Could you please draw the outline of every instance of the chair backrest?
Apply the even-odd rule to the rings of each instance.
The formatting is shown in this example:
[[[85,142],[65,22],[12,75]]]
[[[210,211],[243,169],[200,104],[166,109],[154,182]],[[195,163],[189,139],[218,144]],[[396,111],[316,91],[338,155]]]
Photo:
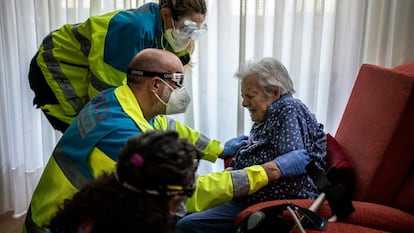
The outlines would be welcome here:
[[[392,69],[366,64],[362,65],[356,80],[348,102],[336,133],[335,138],[352,161],[354,167],[356,182],[353,200],[366,201],[390,206],[413,213],[414,209],[414,142],[413,138],[414,130],[414,62]]]

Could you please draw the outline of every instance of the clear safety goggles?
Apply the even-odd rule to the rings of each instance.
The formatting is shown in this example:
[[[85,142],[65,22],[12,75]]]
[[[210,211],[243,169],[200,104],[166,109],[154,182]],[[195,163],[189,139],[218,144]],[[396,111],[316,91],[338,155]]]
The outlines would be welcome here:
[[[177,25],[178,26],[176,29],[178,33],[178,36],[182,39],[190,39],[195,40],[199,38],[205,34],[207,32],[208,28],[206,23],[198,23],[193,21],[189,19],[181,19]],[[175,27],[173,23],[174,29]]]
[[[163,79],[169,79],[173,81],[178,87],[182,87],[184,83],[184,73],[178,73],[180,72],[172,73],[162,73],[156,72],[144,71],[132,69],[128,69],[127,73],[131,75],[149,77],[155,77],[155,76],[159,77]]]

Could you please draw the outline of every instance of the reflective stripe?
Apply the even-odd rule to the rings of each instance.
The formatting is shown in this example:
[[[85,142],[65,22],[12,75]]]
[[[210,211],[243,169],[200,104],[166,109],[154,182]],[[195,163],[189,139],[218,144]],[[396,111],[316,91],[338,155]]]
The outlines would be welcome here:
[[[195,143],[195,147],[201,151],[204,151],[207,147],[209,143],[211,140],[207,137],[204,135],[200,133],[200,135],[196,142]],[[167,130],[170,130],[177,131],[176,126],[176,122],[174,119],[168,118],[168,122],[166,131]]]
[[[57,83],[61,89],[63,94],[65,98],[75,111],[76,112],[80,111],[84,105],[83,101],[77,95],[71,83],[63,73],[59,65],[58,61],[54,58],[52,49],[54,47],[52,39],[51,33],[43,39],[44,50],[43,57],[47,67],[51,74],[53,78]]]
[[[78,28],[81,24],[75,24],[72,28],[72,32],[75,37],[80,44],[81,45],[80,49],[85,56],[86,57],[88,57],[90,52],[91,46],[91,42],[85,37],[78,32]],[[115,86],[113,86],[108,84],[102,81],[93,74],[91,72],[91,84],[97,91],[101,91],[110,88]]]
[[[171,130],[176,131],[176,121],[173,119],[169,118],[167,126],[167,130]]]
[[[245,170],[232,170],[234,171],[230,171],[233,187],[233,198],[237,198],[247,196],[249,192],[250,186],[250,185],[247,173]]]
[[[30,233],[45,233],[46,231],[33,222],[32,218],[31,207],[29,207],[29,208],[26,215],[25,222],[25,232]]]
[[[72,28],[72,32],[76,39],[77,39],[81,46],[80,50],[81,50],[86,57],[88,57],[90,52],[91,44],[89,40],[78,32],[78,28],[80,24],[75,24]]]
[[[210,139],[205,136],[206,135],[200,134],[200,137],[198,139],[195,144],[196,148],[197,148],[202,151],[207,147],[209,142],[210,142]]]
[[[83,175],[78,169],[74,163],[70,160],[67,157],[62,151],[60,145],[57,145],[57,146],[53,153],[53,156],[56,162],[56,163],[65,175],[68,180],[75,188],[79,190],[85,186],[89,182],[88,178]]]
[[[93,86],[96,90],[101,91],[112,87],[116,87],[111,85],[110,85],[104,82],[98,78],[91,72],[91,78],[90,76],[91,82],[92,88]]]

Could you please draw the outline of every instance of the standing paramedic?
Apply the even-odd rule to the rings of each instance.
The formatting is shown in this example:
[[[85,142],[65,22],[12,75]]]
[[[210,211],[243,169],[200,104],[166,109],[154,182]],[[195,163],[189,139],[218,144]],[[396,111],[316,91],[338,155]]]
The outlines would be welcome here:
[[[106,89],[96,96],[85,106],[62,136],[46,166],[32,197],[25,221],[24,232],[44,232],[46,226],[61,206],[65,199],[69,199],[83,187],[104,172],[112,172],[118,159],[119,151],[130,136],[151,130],[175,130],[181,138],[186,138],[203,153],[202,159],[214,162],[218,157],[224,158],[232,154],[240,148],[244,142],[234,139],[225,144],[225,150],[218,141],[209,139],[200,133],[179,122],[167,117],[166,114],[184,113],[191,99],[182,85],[184,81],[183,66],[178,57],[172,53],[164,50],[149,48],[143,50],[137,54],[128,66],[127,84],[119,87]],[[257,165],[239,170],[213,173],[198,177],[195,191],[191,198],[187,201],[186,206],[191,212],[203,210],[255,192],[280,176],[280,171],[276,163],[271,161],[262,165]],[[310,158],[307,153],[301,152],[302,157]]]
[[[194,40],[207,31],[207,26],[204,22],[207,10],[205,0],[160,0],[159,4],[153,3],[147,3],[136,9],[120,10],[98,16],[92,16],[83,23],[75,24],[67,24],[52,32],[44,38],[38,51],[31,61],[29,75],[30,86],[35,95],[33,102],[35,106],[41,109],[54,129],[64,132],[73,121],[75,117],[86,103],[101,91],[108,88],[120,86],[126,83],[126,72],[129,63],[138,52],[145,48],[157,48],[167,50],[177,54],[184,66],[190,62],[190,54],[194,47]]]

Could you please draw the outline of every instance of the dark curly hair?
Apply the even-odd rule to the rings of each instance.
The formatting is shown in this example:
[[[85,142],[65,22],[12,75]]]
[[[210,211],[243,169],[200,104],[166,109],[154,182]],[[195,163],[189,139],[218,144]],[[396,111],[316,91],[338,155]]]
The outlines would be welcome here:
[[[71,200],[65,200],[63,207],[58,212],[47,227],[52,232],[77,232],[79,227],[86,226],[92,224],[91,233],[166,232],[174,232],[174,221],[167,206],[168,202],[173,195],[191,195],[195,185],[195,173],[201,153],[185,139],[180,139],[177,133],[173,131],[151,131],[133,136],[128,140],[122,149],[114,172],[110,174],[104,174],[86,186],[73,196]],[[172,191],[170,187],[176,187]]]

